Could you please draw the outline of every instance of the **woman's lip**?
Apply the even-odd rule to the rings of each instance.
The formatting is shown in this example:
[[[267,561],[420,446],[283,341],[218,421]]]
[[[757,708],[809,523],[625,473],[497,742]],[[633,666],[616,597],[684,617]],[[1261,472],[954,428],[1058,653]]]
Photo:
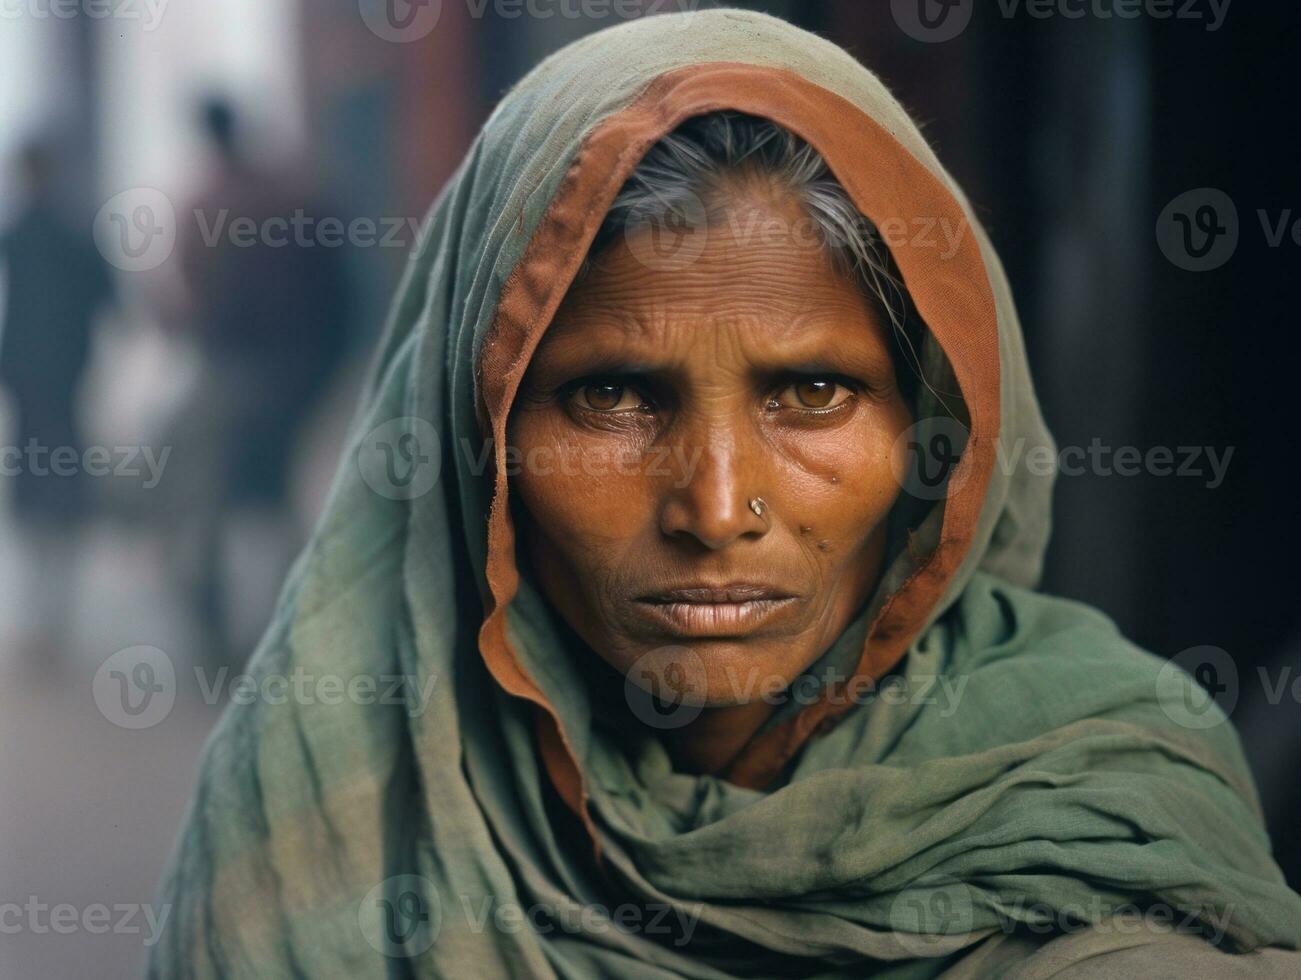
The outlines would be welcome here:
[[[790,593],[771,586],[748,583],[738,583],[719,586],[690,586],[670,589],[638,597],[637,601],[655,605],[688,604],[741,604],[751,602],[777,601],[794,598]]]
[[[664,601],[658,596],[653,600],[639,600],[634,604],[642,617],[651,620],[662,630],[679,637],[716,638],[743,636],[762,628],[796,605],[797,600],[794,596],[784,595],[759,598],[736,599],[728,601],[701,601],[698,597],[692,601]]]

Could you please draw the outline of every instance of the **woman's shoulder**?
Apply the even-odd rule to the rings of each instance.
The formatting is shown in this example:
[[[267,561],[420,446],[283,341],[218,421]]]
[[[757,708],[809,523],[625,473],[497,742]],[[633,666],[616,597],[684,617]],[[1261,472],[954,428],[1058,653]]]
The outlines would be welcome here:
[[[1009,660],[1043,660],[1045,669],[1058,668],[1068,670],[1087,665],[1093,670],[1103,665],[1122,674],[1151,679],[1168,663],[1167,658],[1144,649],[1127,638],[1108,615],[1088,603],[1019,586],[982,571],[975,573],[945,616],[954,654],[949,662],[959,669],[974,670]]]
[[[1135,977],[1178,980],[1292,980],[1301,976],[1301,952],[1279,948],[1263,948],[1248,952],[1230,952],[1211,944],[1198,933],[1146,916],[1124,914],[1088,927],[1051,935],[1036,935],[1028,932],[998,933],[982,942],[940,976],[940,980],[1129,980]]]
[[[917,719],[918,735],[937,726],[956,725],[969,732],[973,717],[998,719],[987,740],[991,744],[1030,739],[1082,723],[1139,731],[1165,745],[1174,742],[1216,759],[1213,769],[1238,775],[1247,770],[1237,735],[1224,711],[1170,651],[1150,652],[1127,639],[1107,615],[1086,604],[1013,585],[985,573],[976,574],[924,644],[931,644],[930,660],[962,696],[948,718]],[[1242,790],[1253,799],[1255,791],[1243,780]]]
[[[1172,929],[1161,931],[1144,922],[1118,919],[1053,939],[1004,975],[1009,980],[1127,980],[1134,977],[1165,978],[1176,980],[1292,980],[1301,976],[1301,952],[1270,947],[1244,953],[1231,953],[1210,944],[1198,934]]]

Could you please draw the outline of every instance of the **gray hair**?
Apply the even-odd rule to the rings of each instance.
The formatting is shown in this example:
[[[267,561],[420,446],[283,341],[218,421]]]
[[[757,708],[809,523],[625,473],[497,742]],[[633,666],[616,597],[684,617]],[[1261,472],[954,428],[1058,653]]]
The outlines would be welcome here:
[[[705,203],[724,202],[735,188],[737,178],[761,177],[790,192],[799,200],[836,267],[858,282],[891,324],[898,346],[911,370],[898,372],[900,383],[909,394],[920,373],[919,320],[875,225],[861,214],[820,153],[800,137],[769,120],[726,109],[691,118],[653,146],[621,188],[591,246],[580,276],[588,270],[592,259],[630,228],[644,221],[662,221],[670,216],[691,217]]]

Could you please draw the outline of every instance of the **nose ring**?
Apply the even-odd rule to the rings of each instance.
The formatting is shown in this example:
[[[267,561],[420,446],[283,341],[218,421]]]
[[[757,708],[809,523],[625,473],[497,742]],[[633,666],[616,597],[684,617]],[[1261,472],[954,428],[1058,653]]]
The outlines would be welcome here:
[[[767,506],[765,501],[760,497],[754,497],[749,502],[749,507],[756,516],[763,517]]]

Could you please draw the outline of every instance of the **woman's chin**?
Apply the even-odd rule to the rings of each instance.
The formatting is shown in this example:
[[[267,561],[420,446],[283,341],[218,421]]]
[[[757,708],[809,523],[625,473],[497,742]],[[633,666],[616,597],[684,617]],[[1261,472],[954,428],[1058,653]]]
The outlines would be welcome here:
[[[705,707],[733,707],[762,700],[776,702],[789,685],[805,668],[810,657],[796,636],[784,635],[743,638],[727,637],[680,638],[666,637],[664,642],[634,654],[623,673],[629,681],[649,693],[662,697],[666,691],[675,699]]]

